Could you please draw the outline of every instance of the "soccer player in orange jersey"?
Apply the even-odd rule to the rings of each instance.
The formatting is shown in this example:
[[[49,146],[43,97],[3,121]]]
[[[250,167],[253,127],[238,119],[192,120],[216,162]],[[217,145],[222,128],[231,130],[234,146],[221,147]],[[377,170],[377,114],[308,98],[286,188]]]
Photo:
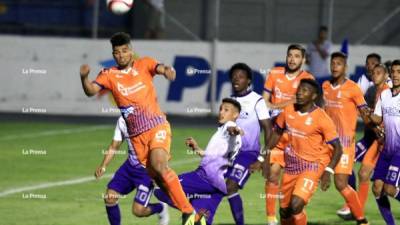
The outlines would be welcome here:
[[[80,69],[81,80],[84,92],[88,96],[93,96],[103,89],[110,90],[126,122],[129,136],[138,159],[146,168],[149,174],[168,194],[175,205],[182,213],[182,224],[186,225],[199,223],[205,224],[204,217],[200,217],[196,216],[193,208],[186,197],[183,191],[177,175],[168,165],[168,161],[170,157],[171,129],[165,115],[160,108],[157,99],[156,91],[153,83],[153,79],[156,74],[160,74],[169,80],[174,80],[176,75],[175,71],[172,67],[161,64],[149,57],[145,57],[137,59],[132,58],[134,54],[130,41],[130,36],[123,32],[114,34],[111,38],[112,53],[117,66],[105,69],[100,72],[95,81],[91,81],[88,77],[90,70],[89,65],[82,65]]]
[[[308,78],[313,79],[313,75],[303,70],[302,67],[305,62],[305,49],[301,46],[297,44],[292,44],[287,48],[286,67],[276,67],[271,70],[268,75],[264,87],[264,92],[263,96],[269,109],[272,110],[271,117],[276,117],[284,107],[295,102],[295,94],[301,79]],[[276,201],[279,191],[279,179],[281,172],[281,170],[284,166],[283,152],[282,150],[285,146],[287,142],[287,137],[285,133],[276,148],[272,149],[269,163],[271,164],[270,171],[265,183],[266,207],[267,221],[268,225],[273,225],[277,224],[276,214],[275,209]]]
[[[356,219],[358,224],[368,224],[357,193],[348,183],[349,176],[352,172],[355,155],[355,138],[358,113],[359,111],[364,119],[368,117],[368,109],[361,90],[356,83],[346,78],[347,62],[347,56],[340,52],[336,52],[331,55],[331,70],[332,76],[331,80],[324,82],[322,86],[325,103],[325,110],[332,119],[336,126],[343,149],[343,154],[337,167],[336,165],[334,179],[336,188],[344,198],[351,211]]]
[[[320,94],[320,89],[318,83],[312,79],[302,79],[296,94],[296,103],[287,106],[279,115],[276,120],[274,132],[270,140],[269,146],[274,146],[284,130],[287,130],[288,136],[288,145],[285,149],[285,169],[281,180],[282,192],[282,198],[280,202],[280,216],[282,225],[307,225],[307,218],[304,208],[310,200],[317,188],[319,182],[321,181],[321,188],[324,192],[328,189],[331,181],[331,175],[341,156],[342,152],[342,148],[333,122],[323,109],[314,104]]]
[[[378,143],[377,138],[375,133],[372,129],[368,127],[365,134],[364,138],[358,141],[356,144],[355,162],[361,162],[361,166],[358,172],[359,184],[357,193],[360,200],[361,206],[363,210],[365,208],[365,204],[367,200],[370,187],[370,183],[371,175],[374,169],[379,156],[380,152],[383,148],[383,145]],[[388,74],[386,66],[382,64],[377,64],[372,70],[371,78],[374,84],[375,94],[373,102],[371,106],[373,110],[377,101],[383,90],[390,89],[390,87],[387,83],[388,78]],[[347,205],[344,207],[349,209],[347,214],[343,211],[338,211],[338,215],[344,219],[352,218],[351,212]]]

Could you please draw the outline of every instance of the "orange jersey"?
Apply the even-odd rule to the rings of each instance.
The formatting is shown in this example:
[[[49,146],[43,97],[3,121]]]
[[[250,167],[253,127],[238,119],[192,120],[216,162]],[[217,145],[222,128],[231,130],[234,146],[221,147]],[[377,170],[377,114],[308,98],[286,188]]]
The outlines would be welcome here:
[[[323,109],[316,107],[310,112],[306,113],[302,113],[298,111],[295,111],[294,105],[290,105],[285,107],[282,113],[277,117],[276,123],[280,128],[284,128],[288,131],[289,141],[288,150],[285,151],[293,152],[298,158],[314,163],[321,163],[326,166],[330,161],[331,155],[332,155],[331,148],[328,148],[327,144],[337,139],[339,139],[333,122]]]
[[[158,64],[153,58],[145,57],[134,61],[131,68],[124,70],[120,70],[116,67],[107,68],[101,71],[94,82],[103,88],[110,90],[112,93],[116,103],[120,109],[122,115],[127,123],[128,132],[130,136],[136,136],[162,123],[166,122],[166,119],[158,104],[156,91],[153,82],[153,78],[156,73],[156,68]]]
[[[313,75],[305,71],[301,71],[301,72],[298,76],[291,78],[287,76],[285,71],[285,67],[274,67],[269,73],[264,85],[264,91],[265,91],[271,94],[271,103],[275,104],[293,99],[296,93],[299,84],[301,79],[314,79]]]
[[[358,109],[367,106],[361,90],[358,85],[354,82],[347,79],[343,84],[333,87],[329,81],[325,81],[322,86],[325,104],[325,110],[327,114],[331,117],[335,124],[343,147],[350,147],[355,143],[356,126],[358,114]]]

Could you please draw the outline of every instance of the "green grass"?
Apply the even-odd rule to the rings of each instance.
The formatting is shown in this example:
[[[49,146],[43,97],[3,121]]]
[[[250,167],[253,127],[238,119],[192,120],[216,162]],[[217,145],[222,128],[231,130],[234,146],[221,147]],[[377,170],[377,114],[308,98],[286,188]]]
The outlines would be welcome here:
[[[53,182],[91,176],[103,157],[102,152],[110,142],[113,132],[113,126],[75,125],[56,123],[3,123],[0,130],[0,160],[1,164],[0,181],[0,192],[11,189],[49,182]],[[108,224],[102,198],[108,179],[66,186],[61,186],[22,192],[0,197],[0,224],[14,225],[68,225],[89,224],[104,225]],[[183,141],[186,136],[193,136],[198,140],[201,146],[205,145],[216,128],[193,128],[173,127],[172,160],[172,167],[179,173],[195,169],[198,163],[191,160],[197,156],[187,154]],[[307,208],[307,212],[310,224],[356,224],[353,222],[344,222],[335,215],[335,211],[342,206],[343,202],[342,198],[332,185],[329,191],[316,193]],[[244,203],[246,224],[265,224],[264,210],[265,206],[264,191],[264,181],[260,174],[254,174],[241,193]],[[143,219],[135,218],[130,212],[133,194],[130,194],[127,198],[119,200],[122,213],[122,222],[129,225],[140,224],[157,224],[157,217],[152,217]],[[365,213],[373,225],[384,224],[378,211],[373,197],[370,193]],[[220,206],[215,218],[215,224],[234,224],[228,204],[225,199]],[[107,174],[114,172],[125,159],[127,155],[121,154],[116,157],[108,169]],[[179,224],[180,214],[175,210],[171,209],[171,225]],[[22,150],[29,151],[29,149],[46,151],[46,155],[24,155]],[[400,221],[400,208],[398,202],[391,200],[393,212]],[[45,195],[46,199],[28,198],[23,197],[30,194],[36,194]]]

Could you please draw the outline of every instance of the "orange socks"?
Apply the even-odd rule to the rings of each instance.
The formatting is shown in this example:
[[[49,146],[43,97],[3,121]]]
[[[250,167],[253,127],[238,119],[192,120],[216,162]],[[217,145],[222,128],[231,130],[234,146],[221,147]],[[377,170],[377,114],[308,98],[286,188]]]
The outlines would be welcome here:
[[[266,181],[265,180],[265,185],[266,203],[266,212],[267,216],[275,216],[276,214],[276,199],[278,198],[279,190],[279,185]]]
[[[367,201],[369,189],[370,183],[371,182],[367,181],[365,182],[361,182],[359,185],[358,196],[360,201],[361,207],[364,211],[366,201]]]
[[[296,225],[307,225],[307,218],[305,213],[304,211],[298,214],[294,215],[293,216],[293,224]]]
[[[347,204],[351,210],[351,211],[357,220],[363,219],[364,217],[364,213],[362,208],[361,207],[360,201],[358,197],[357,192],[349,185],[341,191],[341,195],[343,196],[346,201]]]
[[[162,177],[163,183],[169,196],[174,204],[181,212],[186,213],[191,213],[195,210],[194,209],[186,197],[186,196],[183,190],[178,177],[175,172],[171,169],[168,169],[168,171],[162,175]]]

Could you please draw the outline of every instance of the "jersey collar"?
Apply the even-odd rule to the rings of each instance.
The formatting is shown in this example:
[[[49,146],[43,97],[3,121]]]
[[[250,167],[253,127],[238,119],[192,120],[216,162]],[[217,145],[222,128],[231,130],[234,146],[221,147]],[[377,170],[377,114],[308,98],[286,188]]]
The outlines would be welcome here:
[[[245,93],[241,94],[237,94],[235,93],[230,96],[232,97],[243,97],[248,95],[253,91],[250,89],[248,89]]]

